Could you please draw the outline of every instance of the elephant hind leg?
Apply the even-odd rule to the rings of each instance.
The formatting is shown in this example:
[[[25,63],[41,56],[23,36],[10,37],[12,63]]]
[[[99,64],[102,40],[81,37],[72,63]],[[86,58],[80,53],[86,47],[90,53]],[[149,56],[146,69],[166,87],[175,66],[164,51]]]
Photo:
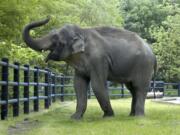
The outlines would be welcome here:
[[[125,84],[128,89],[130,92],[132,96],[131,109],[131,111],[129,115],[132,116],[135,114],[135,104],[136,100],[135,91],[133,87],[132,82],[127,83]]]
[[[149,81],[145,82],[146,81],[135,81],[137,82],[132,82],[132,83],[127,85],[132,95],[132,100],[131,109],[130,116],[140,116],[144,115],[144,109],[145,101],[148,89],[149,89]]]

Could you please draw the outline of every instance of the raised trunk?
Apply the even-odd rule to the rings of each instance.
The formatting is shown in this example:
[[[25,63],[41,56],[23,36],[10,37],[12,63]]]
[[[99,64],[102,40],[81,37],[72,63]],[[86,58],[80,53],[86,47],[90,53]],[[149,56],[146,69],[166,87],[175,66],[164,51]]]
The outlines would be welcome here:
[[[30,30],[37,27],[44,25],[49,22],[50,18],[47,18],[47,19],[40,21],[31,23],[25,26],[24,30],[23,31],[23,39],[26,44],[31,48],[37,51],[47,50],[48,49],[50,45],[50,41],[48,36],[45,36],[41,38],[37,39],[33,39],[30,35]]]

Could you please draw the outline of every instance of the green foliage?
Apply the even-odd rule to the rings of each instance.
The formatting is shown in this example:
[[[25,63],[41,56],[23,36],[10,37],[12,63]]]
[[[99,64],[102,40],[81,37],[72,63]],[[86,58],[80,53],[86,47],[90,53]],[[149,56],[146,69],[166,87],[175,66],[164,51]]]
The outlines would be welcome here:
[[[11,61],[17,60],[21,63],[28,63],[32,65],[47,66],[57,71],[65,71],[66,68],[59,68],[59,66],[62,62],[58,63],[54,62],[50,62],[47,64],[44,63],[44,58],[48,54],[41,54],[34,51],[26,47],[22,40],[21,34],[24,26],[28,23],[32,21],[39,20],[48,16],[51,16],[51,21],[45,26],[41,28],[32,31],[32,35],[36,37],[46,33],[55,28],[59,28],[67,23],[72,23],[88,27],[88,26],[107,25],[121,26],[122,21],[122,17],[118,14],[118,1],[101,0],[95,1],[97,0],[78,0],[74,1],[70,0],[30,0],[26,1],[18,0],[5,0],[0,2],[0,32],[1,30],[0,37],[0,50],[1,48],[0,58],[7,57],[11,59]]]
[[[118,13],[118,2],[117,0],[111,1],[113,0],[90,0],[86,2],[83,7],[80,16],[80,22],[84,24],[86,24],[86,26],[91,26],[106,25],[117,26],[121,26],[122,22],[123,22],[122,18]]]
[[[158,78],[168,81],[180,81],[179,72],[179,36],[180,29],[179,22],[179,13],[180,15],[179,6],[180,2],[177,0],[75,0],[26,0],[1,0],[0,5],[0,58],[7,57],[12,61],[18,61],[21,63],[31,64],[32,66],[37,64],[41,67],[47,66],[55,71],[59,71],[66,72],[66,65],[62,62],[53,62],[51,61],[46,64],[43,59],[47,56],[47,53],[40,54],[30,49],[23,43],[21,35],[24,26],[30,22],[42,19],[48,16],[51,16],[51,21],[43,27],[31,31],[31,34],[35,37],[40,37],[44,34],[46,34],[53,29],[58,28],[67,23],[71,23],[79,25],[83,27],[87,27],[104,25],[120,27],[124,26],[127,29],[138,33],[142,37],[150,43],[153,44],[154,51],[158,58],[159,72]],[[72,69],[67,72],[72,74]]]
[[[124,27],[129,30],[136,32],[150,43],[156,42],[155,41],[155,39],[151,36],[150,29],[153,26],[160,26],[164,25],[162,23],[166,18],[169,15],[174,13],[176,11],[174,10],[173,9],[173,5],[169,3],[160,2],[156,0],[143,0],[145,1],[139,0],[122,0],[120,7],[120,9],[124,16]]]
[[[10,62],[18,61],[19,62],[22,64],[26,64],[29,63],[31,65],[42,65],[45,64],[40,62],[42,62],[44,58],[42,54],[36,52],[29,48],[22,47],[15,44],[11,42],[0,42],[0,57],[5,57],[9,58]],[[36,61],[34,60],[35,58],[36,60]]]
[[[155,53],[157,56],[159,68],[159,78],[167,81],[178,82],[180,79],[180,38],[180,22],[177,20],[180,20],[180,14],[176,14],[175,16],[169,16],[166,18],[168,19],[163,22],[166,26],[166,28],[162,27],[155,27],[152,29],[152,33],[153,37],[158,41],[153,44],[153,49]]]

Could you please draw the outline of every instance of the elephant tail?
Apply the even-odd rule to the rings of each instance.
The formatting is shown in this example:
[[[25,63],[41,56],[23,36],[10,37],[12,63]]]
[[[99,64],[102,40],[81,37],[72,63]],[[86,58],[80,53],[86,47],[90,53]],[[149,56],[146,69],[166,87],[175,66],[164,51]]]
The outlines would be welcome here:
[[[156,98],[155,91],[155,82],[157,70],[157,60],[155,56],[154,59],[155,57],[154,62],[154,69],[153,82],[153,88],[154,96],[154,100]]]

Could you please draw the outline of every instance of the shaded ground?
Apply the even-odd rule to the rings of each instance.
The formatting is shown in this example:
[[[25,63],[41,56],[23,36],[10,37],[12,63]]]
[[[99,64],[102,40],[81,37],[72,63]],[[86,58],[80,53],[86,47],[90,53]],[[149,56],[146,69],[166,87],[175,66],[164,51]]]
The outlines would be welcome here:
[[[37,120],[30,120],[27,118],[25,119],[23,120],[25,121],[18,122],[14,125],[16,126],[12,126],[12,125],[8,127],[8,135],[15,135],[24,134],[29,131],[33,128],[37,128],[39,124],[39,121]]]
[[[59,108],[67,107],[68,106],[74,102],[63,102],[62,104],[58,103],[55,103],[55,104],[51,109],[42,111],[41,109],[40,112],[36,113],[33,113],[32,117],[30,113],[30,115],[25,115],[28,117],[24,118],[20,116],[20,120],[18,116],[17,118],[17,122],[13,117],[12,123],[14,124],[10,124],[7,128],[7,135],[25,135],[33,129],[40,128],[40,127],[43,123],[37,119],[35,119],[33,118],[38,117],[49,112],[50,112],[58,107]],[[7,122],[12,120],[11,119],[7,121]],[[2,134],[0,131],[0,135]],[[61,105],[60,107],[58,106]],[[1,127],[1,122],[0,125]],[[32,134],[35,135],[37,134]],[[2,122],[4,122],[3,120]]]

